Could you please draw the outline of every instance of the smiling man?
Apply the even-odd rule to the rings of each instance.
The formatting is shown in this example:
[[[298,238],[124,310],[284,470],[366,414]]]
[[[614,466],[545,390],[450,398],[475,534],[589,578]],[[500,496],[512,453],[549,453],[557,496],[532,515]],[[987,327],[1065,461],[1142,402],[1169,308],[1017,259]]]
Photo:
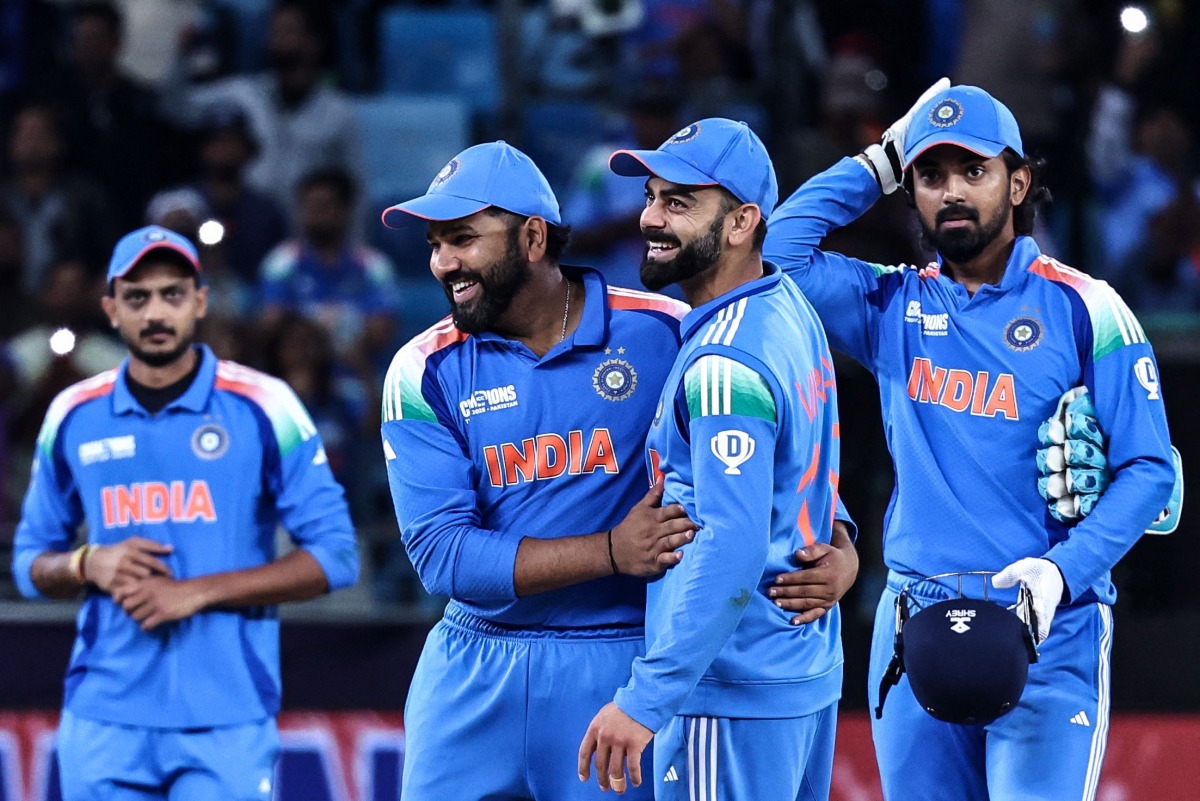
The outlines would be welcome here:
[[[640,278],[650,289],[678,283],[692,309],[682,322],[682,346],[660,393],[644,456],[648,471],[663,481],[665,501],[681,504],[699,528],[693,541],[682,547],[682,561],[648,586],[645,654],[634,662],[630,677],[593,719],[577,755],[581,780],[595,765],[599,787],[620,791],[642,783],[641,754],[654,736],[654,784],[657,801],[728,798],[824,801],[830,790],[837,703],[843,678],[838,608],[799,628],[770,597],[775,577],[791,569],[794,551],[839,543],[834,526],[840,461],[838,412],[832,363],[818,318],[792,281],[762,257],[762,244],[778,192],[773,165],[761,141],[744,123],[713,117],[689,125],[653,151],[616,151],[609,165],[617,174],[648,176],[641,228],[647,247]]]
[[[208,308],[197,252],[188,240],[156,225],[131,232],[118,243],[110,260],[104,310],[130,351],[123,365],[68,388],[52,402],[37,441],[34,467],[15,537],[13,575],[21,593],[29,597],[70,598],[85,593],[67,676],[57,746],[63,801],[261,801],[272,797],[281,687],[276,603],[313,597],[356,581],[358,570],[356,543],[343,492],[331,475],[316,428],[294,393],[283,382],[239,365],[218,361],[207,347],[194,345],[195,327]],[[277,559],[274,542],[278,523],[287,528],[298,549]],[[86,521],[86,542],[68,551]]]
[[[485,800],[584,801],[602,798],[600,787],[576,780],[576,749],[592,715],[630,675],[630,664],[643,650],[646,578],[675,568],[695,529],[679,504],[661,504],[662,486],[646,479],[644,441],[679,344],[679,322],[688,307],[664,296],[607,286],[599,271],[559,264],[568,234],[551,188],[528,156],[500,141],[469,147],[445,165],[424,195],[386,210],[384,224],[426,226],[432,275],[444,287],[452,314],[398,351],[385,384],[381,437],[403,545],[428,591],[450,597],[443,618],[429,634],[412,682],[405,710],[406,752],[403,782],[404,801]],[[846,535],[846,552],[821,544],[804,555],[810,565],[780,598],[785,625],[822,619],[855,577],[858,562]],[[649,784],[631,790],[632,798],[652,798]]]
[[[962,725],[935,720],[914,698],[907,678],[901,678],[872,726],[884,793],[888,800],[1094,799],[1104,755],[1108,724],[1112,604],[1117,596],[1109,571],[1163,509],[1175,483],[1169,436],[1152,349],[1135,317],[1109,286],[1042,254],[1031,234],[1037,207],[1049,197],[1039,180],[1041,162],[1026,155],[1016,120],[1008,108],[980,88],[938,83],[873,146],[805,182],[772,216],[764,252],[792,276],[821,316],[832,345],[864,364],[877,378],[897,482],[885,523],[883,555],[890,572],[877,612],[872,645],[869,696],[878,708],[880,683],[893,652],[897,595],[926,577],[958,571],[994,571],[992,599],[1013,605],[1018,582],[1030,590],[1037,616],[1041,650],[1017,707],[988,725]],[[1114,480],[1086,519],[1063,522],[1053,516],[1038,491],[1035,464],[1039,425],[1053,413],[1065,391],[1086,385],[1107,438]],[[862,215],[880,196],[903,186],[909,193],[923,232],[938,258],[920,269],[872,264],[816,248],[828,232]],[[955,583],[923,582],[912,590],[921,607],[954,595]]]

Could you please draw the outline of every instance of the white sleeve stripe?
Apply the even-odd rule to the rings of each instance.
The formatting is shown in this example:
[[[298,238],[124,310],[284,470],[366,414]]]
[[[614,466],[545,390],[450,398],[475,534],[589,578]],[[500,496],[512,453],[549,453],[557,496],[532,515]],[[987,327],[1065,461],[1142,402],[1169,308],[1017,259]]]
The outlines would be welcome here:
[[[722,410],[723,414],[732,414],[732,388],[733,384],[732,375],[733,361],[728,358],[722,358],[723,373],[722,376]]]
[[[695,782],[696,769],[694,751],[696,735],[697,720],[693,718],[691,719],[687,736],[687,743],[686,747],[687,755],[687,767],[688,795],[689,801],[696,801]]]
[[[1113,293],[1106,293],[1106,299],[1122,336],[1124,344],[1128,345],[1132,344],[1130,335],[1127,329],[1123,316],[1117,308],[1114,299]]]
[[[743,318],[747,302],[747,298],[741,298],[736,305],[736,315],[733,320],[733,323],[724,339],[722,345],[730,346],[740,326],[740,323]]]
[[[717,793],[718,781],[717,773],[718,757],[717,743],[718,725],[718,720],[715,718],[711,718],[712,730],[710,738],[710,796],[711,801],[715,801],[718,797]]]

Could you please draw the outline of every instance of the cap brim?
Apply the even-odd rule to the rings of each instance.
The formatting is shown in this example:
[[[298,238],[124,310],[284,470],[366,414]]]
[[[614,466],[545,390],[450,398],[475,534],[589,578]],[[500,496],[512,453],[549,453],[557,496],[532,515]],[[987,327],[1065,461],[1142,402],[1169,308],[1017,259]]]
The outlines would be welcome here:
[[[149,243],[130,258],[126,260],[118,270],[112,271],[108,274],[108,281],[110,282],[118,278],[123,278],[131,271],[149,254],[158,250],[168,250],[183,257],[199,277],[202,273],[201,266],[194,256],[184,248],[166,240],[161,240]]]
[[[917,158],[930,149],[939,145],[950,144],[963,148],[985,158],[991,158],[997,156],[1005,149],[1006,145],[992,141],[959,134],[952,136],[940,132],[930,135],[916,144],[902,166],[902,170],[907,170]]]
[[[385,209],[380,218],[385,226],[394,229],[419,221],[443,221],[464,218],[483,210],[492,205],[481,201],[444,194],[427,194]]]
[[[718,182],[698,169],[674,155],[660,150],[618,150],[611,155],[609,161],[610,170],[616,174],[629,177],[644,176],[655,176],[672,183],[688,186],[718,186]]]

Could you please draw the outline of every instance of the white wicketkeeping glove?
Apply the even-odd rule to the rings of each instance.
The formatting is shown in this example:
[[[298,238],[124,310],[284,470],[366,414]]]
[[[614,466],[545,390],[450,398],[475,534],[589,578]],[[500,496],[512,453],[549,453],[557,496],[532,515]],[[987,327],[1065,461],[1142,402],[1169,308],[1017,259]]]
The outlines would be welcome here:
[[[912,118],[917,111],[936,94],[948,89],[951,84],[948,78],[943,77],[926,90],[909,110],[885,131],[879,143],[869,145],[866,149],[855,158],[874,175],[884,194],[891,194],[902,184],[903,172],[901,168],[903,157],[906,134]]]
[[[1019,605],[1017,611],[1022,620],[1031,626],[1035,626],[1039,643],[1043,642],[1049,634],[1052,621],[1063,594],[1064,581],[1058,566],[1049,560],[1041,558],[1023,558],[1011,564],[992,577],[993,586],[1000,589],[1013,587],[1020,583],[1030,592],[1035,620],[1028,621],[1025,608]]]

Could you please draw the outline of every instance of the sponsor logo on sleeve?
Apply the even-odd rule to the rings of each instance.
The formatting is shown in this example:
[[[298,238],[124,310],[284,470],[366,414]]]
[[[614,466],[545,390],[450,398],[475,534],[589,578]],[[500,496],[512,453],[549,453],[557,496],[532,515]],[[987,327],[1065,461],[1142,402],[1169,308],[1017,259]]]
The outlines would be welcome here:
[[[710,439],[710,445],[712,452],[726,467],[723,474],[730,475],[741,475],[740,466],[750,459],[754,454],[756,446],[755,440],[748,433],[738,430],[725,430],[718,433]]]
[[[1159,380],[1157,370],[1153,360],[1149,357],[1142,357],[1134,364],[1134,374],[1140,384],[1147,392],[1147,400],[1160,400],[1159,387]]]

